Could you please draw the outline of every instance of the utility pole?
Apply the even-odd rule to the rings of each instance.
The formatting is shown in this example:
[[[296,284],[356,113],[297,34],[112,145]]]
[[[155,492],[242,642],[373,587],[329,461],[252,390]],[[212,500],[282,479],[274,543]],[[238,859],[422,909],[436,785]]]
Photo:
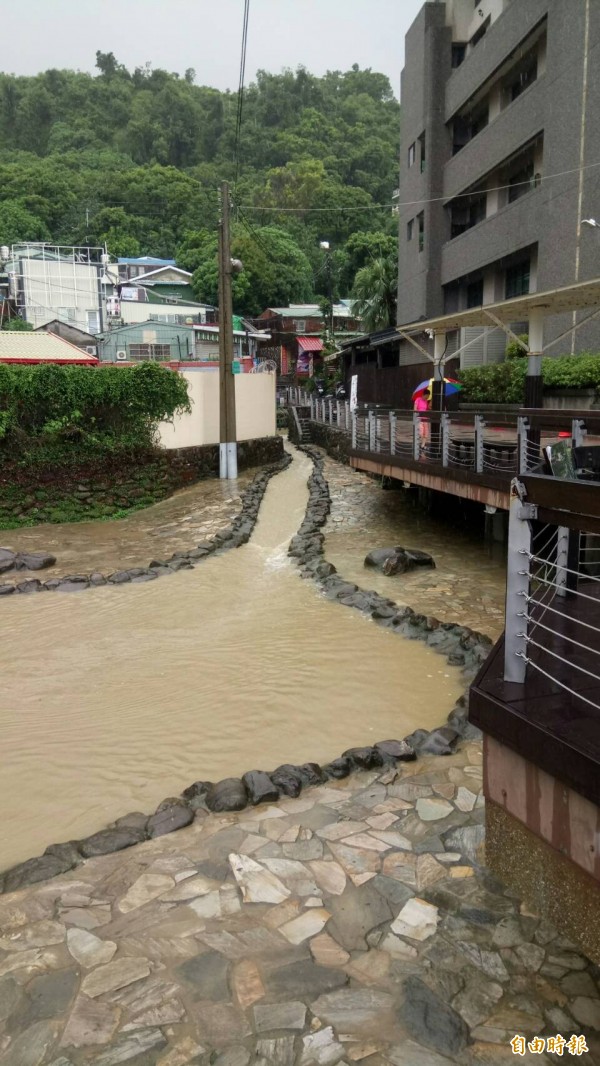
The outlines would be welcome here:
[[[220,392],[220,479],[237,479],[236,409],[235,404],[235,381],[233,370],[232,271],[240,269],[241,265],[232,261],[230,251],[230,212],[229,183],[223,181],[220,190],[220,203],[221,213],[219,223],[219,370]]]

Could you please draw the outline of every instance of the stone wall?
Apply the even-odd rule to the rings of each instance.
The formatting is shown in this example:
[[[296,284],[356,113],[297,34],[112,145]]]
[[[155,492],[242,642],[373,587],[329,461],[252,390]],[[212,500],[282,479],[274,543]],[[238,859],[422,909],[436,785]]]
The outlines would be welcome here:
[[[312,421],[310,423],[310,434],[311,442],[324,449],[329,456],[335,460],[345,464],[349,464],[349,455],[351,447],[351,439],[348,434],[335,428],[335,427]]]
[[[15,461],[4,460],[0,474],[0,530],[46,522],[67,522],[108,518],[136,508],[150,505],[201,479],[219,476],[219,444],[166,451],[162,449],[134,455],[128,461],[121,456],[71,464],[65,468],[34,466],[26,467]],[[238,469],[262,466],[279,461],[283,455],[283,441],[281,437],[268,437],[238,443]]]

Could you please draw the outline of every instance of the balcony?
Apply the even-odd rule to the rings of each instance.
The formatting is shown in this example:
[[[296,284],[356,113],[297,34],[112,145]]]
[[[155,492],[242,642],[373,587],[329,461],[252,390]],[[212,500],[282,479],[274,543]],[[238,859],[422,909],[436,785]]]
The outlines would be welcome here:
[[[444,195],[449,199],[457,195],[491,172],[523,145],[543,130],[545,121],[545,76],[542,75],[512,103],[445,164],[443,181]]]
[[[455,69],[446,84],[446,93],[445,121],[449,121],[460,108],[478,91],[481,86],[520,44],[548,12],[549,0],[528,0],[527,4],[512,3],[491,26],[483,38],[459,67]]]
[[[441,255],[441,283],[444,285],[531,244],[538,242],[542,225],[539,189],[534,188],[512,203],[443,245]]]

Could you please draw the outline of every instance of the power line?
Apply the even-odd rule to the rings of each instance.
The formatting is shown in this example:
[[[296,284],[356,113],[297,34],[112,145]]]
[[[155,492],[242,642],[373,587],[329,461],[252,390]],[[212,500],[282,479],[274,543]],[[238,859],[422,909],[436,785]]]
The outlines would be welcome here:
[[[244,0],[244,10],[241,53],[236,124],[235,145],[234,153],[235,169],[234,190],[236,189],[239,175],[240,163],[240,141],[242,122],[245,73],[247,42],[250,0]]]
[[[445,196],[409,201],[391,201],[386,203],[366,205],[353,207],[349,206],[339,206],[308,208],[266,207],[254,205],[243,205],[245,210],[280,213],[306,214],[344,212],[351,213],[367,211],[378,211],[384,209],[424,205],[437,202],[450,203],[463,198],[469,198],[489,192],[497,192],[522,186],[531,186],[531,180],[514,183],[491,188],[474,189],[451,197]],[[540,183],[561,177],[600,167],[600,161],[594,163],[546,175],[541,175],[535,181]]]

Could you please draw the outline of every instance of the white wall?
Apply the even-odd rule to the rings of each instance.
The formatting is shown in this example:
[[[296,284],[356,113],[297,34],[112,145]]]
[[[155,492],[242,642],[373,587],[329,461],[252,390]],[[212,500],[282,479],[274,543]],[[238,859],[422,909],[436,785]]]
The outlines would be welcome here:
[[[170,449],[219,443],[219,374],[217,370],[188,369],[180,372],[187,382],[192,409],[191,413],[177,416],[172,423],[161,423],[159,427],[159,441],[162,446]],[[235,375],[237,440],[247,440],[276,435],[276,423],[275,375],[269,373]]]

